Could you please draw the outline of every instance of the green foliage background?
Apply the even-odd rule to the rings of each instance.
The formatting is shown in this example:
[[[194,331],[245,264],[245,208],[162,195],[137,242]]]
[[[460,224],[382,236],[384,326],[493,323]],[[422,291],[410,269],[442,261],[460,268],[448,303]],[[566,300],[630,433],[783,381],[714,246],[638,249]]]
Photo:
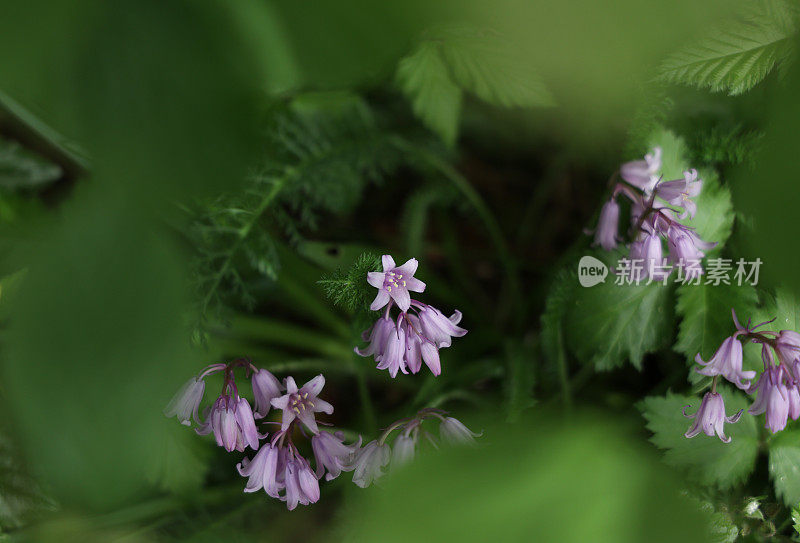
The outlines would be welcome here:
[[[702,436],[686,441],[682,405],[697,403],[705,383],[689,370],[695,353],[707,358],[731,331],[730,309],[756,322],[777,318],[776,328],[798,329],[797,130],[796,2],[526,2],[392,2],[50,1],[4,4],[0,23],[0,541],[289,541],[314,537],[350,541],[387,541],[434,538],[576,541],[755,541],[794,538],[800,498],[800,426],[770,436],[752,416],[731,427],[732,445]],[[485,433],[477,450],[428,450],[414,465],[363,492],[343,477],[324,486],[319,504],[293,512],[262,494],[246,496],[232,456],[160,414],[175,389],[205,364],[243,355],[282,377],[326,374],[335,427],[370,438],[393,421],[426,406],[441,407]],[[765,261],[759,287],[579,287],[574,266],[585,253],[613,261],[593,248],[583,230],[593,225],[613,171],[656,145],[663,147],[665,176],[696,166],[705,182],[693,228],[718,245],[708,256]],[[419,259],[426,300],[447,312],[461,309],[469,334],[442,353],[443,374],[389,377],[352,352],[375,314],[366,310],[374,292],[363,281],[384,253]],[[725,390],[729,410],[747,405],[743,394]],[[758,364],[757,353],[746,351],[746,365]]]

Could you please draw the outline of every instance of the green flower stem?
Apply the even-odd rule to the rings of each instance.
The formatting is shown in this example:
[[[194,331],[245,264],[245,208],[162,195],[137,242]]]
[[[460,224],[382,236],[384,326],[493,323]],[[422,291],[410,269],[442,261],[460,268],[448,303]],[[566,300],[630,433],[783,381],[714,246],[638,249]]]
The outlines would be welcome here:
[[[484,224],[497,252],[505,273],[509,299],[516,305],[518,313],[522,312],[522,291],[518,275],[516,262],[504,237],[498,222],[479,194],[464,176],[439,156],[425,149],[411,144],[396,137],[393,142],[403,150],[416,155],[455,186],[471,204]]]

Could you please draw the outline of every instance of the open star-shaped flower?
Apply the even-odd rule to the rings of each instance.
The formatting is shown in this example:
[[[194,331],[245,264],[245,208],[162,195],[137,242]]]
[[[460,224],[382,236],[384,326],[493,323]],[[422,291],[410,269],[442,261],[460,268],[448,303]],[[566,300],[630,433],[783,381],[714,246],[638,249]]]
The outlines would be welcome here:
[[[378,310],[383,307],[392,299],[396,302],[401,311],[407,311],[410,306],[410,291],[422,293],[425,289],[425,283],[413,277],[418,267],[418,261],[414,258],[410,259],[401,266],[397,267],[393,258],[389,255],[382,255],[383,272],[369,272],[367,280],[370,285],[378,289],[378,293],[370,307],[371,310]]]
[[[317,434],[319,430],[315,418],[314,412],[333,413],[333,406],[329,403],[318,398],[318,395],[324,387],[325,379],[323,375],[319,375],[306,383],[299,389],[292,377],[287,377],[285,382],[287,394],[271,400],[271,404],[274,408],[283,410],[281,430],[285,431],[296,417],[313,433]]]

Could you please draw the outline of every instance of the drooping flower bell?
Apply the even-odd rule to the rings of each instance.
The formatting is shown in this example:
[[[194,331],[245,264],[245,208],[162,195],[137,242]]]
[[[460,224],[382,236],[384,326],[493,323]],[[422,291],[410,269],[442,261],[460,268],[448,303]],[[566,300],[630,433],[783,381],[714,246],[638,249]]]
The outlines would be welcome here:
[[[619,241],[618,232],[620,206],[613,197],[602,206],[595,234],[593,243],[600,246],[605,250],[609,251],[615,249]]]
[[[416,433],[412,430],[405,430],[395,438],[393,445],[392,460],[391,458],[392,469],[401,467],[412,462],[415,456],[418,438]]]
[[[318,375],[306,383],[299,390],[293,377],[286,377],[286,394],[271,400],[271,405],[277,409],[282,409],[282,419],[281,430],[286,431],[291,423],[297,418],[314,434],[319,432],[314,413],[321,412],[328,414],[333,414],[333,405],[317,397],[325,385],[325,379],[323,375]]]
[[[418,292],[424,292],[426,284],[414,277],[419,262],[414,258],[410,259],[401,266],[397,267],[393,258],[389,255],[382,255],[383,272],[369,272],[367,279],[369,284],[378,289],[378,293],[370,306],[371,310],[379,310],[387,304],[392,298],[402,311],[407,311],[410,306],[410,296],[409,291]]]
[[[659,183],[656,187],[656,195],[669,203],[669,204],[683,208],[683,212],[680,216],[681,219],[690,218],[694,218],[697,208],[696,203],[692,199],[696,197],[700,194],[702,187],[702,180],[698,178],[697,170],[692,169],[684,172],[684,178],[676,180]]]
[[[665,265],[665,260],[663,256],[662,240],[659,234],[654,231],[653,232],[644,234],[639,240],[631,245],[630,257],[631,261],[640,263],[641,267],[641,275],[635,279],[640,279],[643,277],[649,277],[655,281],[660,281],[665,279],[671,272]]]
[[[790,396],[784,379],[785,375],[783,367],[769,366],[762,374],[756,384],[748,392],[757,392],[757,399],[748,410],[749,414],[756,415],[765,414],[765,427],[774,433],[784,429],[788,421],[790,406]]]
[[[327,470],[326,480],[336,479],[343,471],[353,471],[353,458],[361,445],[361,438],[354,445],[345,445],[344,440],[344,434],[340,432],[332,433],[322,431],[312,437],[311,442],[316,464],[316,477],[320,479]]]
[[[271,373],[265,369],[259,369],[253,373],[251,378],[256,418],[262,418],[269,412],[271,405],[271,400],[281,396],[283,389],[278,379]]]
[[[279,498],[279,493],[285,486],[283,480],[283,468],[280,464],[280,448],[267,444],[260,448],[252,460],[245,458],[237,465],[237,469],[241,475],[249,479],[243,492],[251,493],[263,489],[270,497]]]
[[[280,500],[287,502],[287,507],[290,511],[296,508],[298,504],[306,505],[317,502],[320,497],[320,492],[318,480],[306,459],[301,456],[288,454],[289,457],[286,462],[284,478],[285,482],[286,493]]]
[[[229,452],[236,450],[243,452],[248,445],[256,451],[259,446],[259,434],[255,425],[254,416],[249,404],[245,398],[240,397],[235,391],[231,394],[223,393],[206,412],[206,419],[195,431],[200,435],[206,435],[213,432],[217,444]]]
[[[729,417],[726,416],[725,411],[724,401],[722,397],[719,393],[709,391],[704,396],[699,410],[694,414],[690,415],[686,414],[686,410],[689,406],[684,407],[683,414],[688,418],[694,418],[695,420],[693,424],[685,434],[685,437],[689,438],[696,437],[701,431],[707,435],[712,437],[716,434],[724,443],[729,443],[732,439],[724,434],[724,422],[735,423],[741,418],[742,410]]]
[[[356,453],[352,463],[353,473],[353,482],[358,486],[362,488],[368,487],[376,480],[383,476],[385,473],[383,468],[388,464],[391,458],[391,450],[389,446],[385,444],[379,444],[378,441],[371,441]]]
[[[439,428],[441,438],[446,442],[453,445],[466,444],[475,444],[475,437],[480,437],[481,433],[473,432],[457,419],[448,416],[443,418]]]
[[[743,355],[741,342],[737,338],[738,332],[733,336],[726,338],[710,360],[706,363],[698,352],[695,358],[696,363],[705,367],[695,370],[700,374],[708,376],[712,376],[721,375],[742,390],[747,389],[749,385],[749,381],[755,377],[756,371],[745,371],[742,369],[743,359]]]
[[[438,376],[441,372],[441,365],[438,348],[433,341],[426,336],[422,330],[421,322],[418,316],[410,314],[406,314],[404,321],[406,336],[406,346],[405,359],[406,365],[411,373],[419,373],[423,360],[433,374]]]
[[[453,337],[463,337],[468,331],[458,326],[462,318],[461,312],[457,310],[448,318],[433,306],[427,304],[417,303],[420,309],[419,314],[420,323],[425,336],[433,342],[439,348],[451,346]]]
[[[174,416],[183,424],[188,426],[191,425],[191,420],[198,421],[198,410],[204,394],[205,386],[205,381],[198,377],[193,377],[184,384],[170,401],[164,410],[164,415],[170,418]]]
[[[398,370],[405,374],[408,373],[405,360],[406,348],[406,336],[404,327],[397,325],[395,330],[389,333],[383,353],[374,357],[378,362],[377,369],[387,369],[392,378],[396,377]]]
[[[652,152],[646,155],[643,160],[638,160],[625,163],[620,168],[620,176],[628,183],[646,192],[651,192],[658,181],[657,173],[661,167],[661,147],[655,147]]]
[[[705,254],[699,249],[695,243],[695,239],[686,230],[676,227],[671,227],[667,232],[667,243],[669,251],[669,259],[672,264],[682,270],[684,275],[688,279],[696,278],[703,274],[703,270],[701,261]]]
[[[775,339],[775,349],[780,359],[787,364],[791,364],[800,357],[800,333],[789,330],[781,330]]]
[[[378,357],[384,353],[389,335],[397,330],[395,322],[386,316],[381,316],[374,324],[371,328],[362,333],[362,339],[368,342],[367,348],[362,349],[356,346],[354,350],[357,354],[363,357],[373,356]]]

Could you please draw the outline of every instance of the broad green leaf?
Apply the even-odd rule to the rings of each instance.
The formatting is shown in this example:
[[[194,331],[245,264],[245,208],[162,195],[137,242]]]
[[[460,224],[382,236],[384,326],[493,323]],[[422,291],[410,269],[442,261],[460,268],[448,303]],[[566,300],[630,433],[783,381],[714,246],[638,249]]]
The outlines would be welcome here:
[[[680,494],[681,478],[633,444],[628,436],[607,421],[574,417],[568,425],[536,418],[513,426],[486,428],[478,447],[449,449],[423,454],[404,469],[395,471],[381,481],[382,488],[358,489],[349,484],[351,510],[342,519],[341,530],[347,533],[346,541],[380,541],[385,543],[419,541],[457,541],[464,543],[494,541],[534,541],[538,543],[590,541],[594,543],[673,542],[709,542],[710,515]],[[404,515],[396,514],[399,502],[403,504]]]
[[[769,442],[769,471],[775,485],[776,494],[783,499],[787,505],[797,504],[800,499],[800,429],[786,429],[775,435]]]
[[[519,53],[518,49],[514,45],[493,32],[467,27],[445,29],[438,36],[442,55],[451,71],[453,78],[461,88],[475,95],[490,104],[507,107],[553,106],[554,102],[551,95],[538,75]]]
[[[794,528],[796,532],[800,535],[800,505],[795,505],[792,509],[791,514]]]
[[[752,88],[767,76],[775,66],[785,62],[791,51],[791,40],[796,31],[791,14],[782,2],[772,1],[753,4],[765,9],[754,10],[737,20],[728,21],[712,30],[698,42],[689,44],[666,59],[659,70],[659,78],[667,82],[691,85],[716,91],[724,91],[731,95],[740,94]]]
[[[567,305],[564,322],[564,339],[568,349],[583,363],[591,363],[599,370],[607,370],[621,366],[628,360],[636,369],[641,369],[644,355],[654,351],[671,338],[672,309],[669,297],[670,287],[661,284],[641,285],[616,285],[614,275],[609,275],[605,282],[590,288],[576,287]]]
[[[735,326],[732,319],[731,308],[735,309],[740,319],[747,319],[755,312],[758,299],[755,289],[748,285],[737,286],[736,284],[728,285],[721,284],[717,286],[704,284],[692,285],[678,286],[677,295],[676,313],[681,317],[681,321],[675,350],[685,355],[687,363],[691,368],[695,368],[694,359],[698,352],[706,361],[714,354],[724,339],[735,332]],[[690,380],[694,383],[700,382],[703,377],[694,371],[690,371]]]
[[[778,289],[776,293],[775,302],[775,314],[768,318],[777,318],[771,326],[777,330],[787,329],[796,331],[800,331],[800,303],[795,295],[785,289]]]
[[[149,481],[155,486],[165,491],[177,494],[185,494],[189,492],[200,490],[205,480],[209,466],[209,459],[211,450],[206,442],[198,438],[196,434],[191,428],[177,424],[174,418],[168,420],[164,419],[158,429],[159,439],[155,440],[156,445],[149,458],[145,473]]]
[[[396,75],[398,85],[411,102],[413,111],[427,127],[436,133],[449,145],[454,144],[457,134],[463,90],[490,104],[507,107],[551,106],[555,102],[537,74],[519,53],[519,48],[493,32],[466,26],[451,26],[429,32],[413,52],[400,61]]]
[[[462,96],[462,92],[450,76],[448,69],[435,42],[422,42],[413,53],[400,61],[396,76],[399,86],[410,100],[414,113],[427,127],[440,136],[445,143],[451,145],[455,142],[458,126]]]
[[[683,406],[692,405],[688,412],[694,412],[700,405],[700,398],[669,393],[664,397],[648,397],[639,404],[648,428],[653,434],[651,441],[658,447],[665,450],[665,460],[668,464],[686,469],[691,477],[705,484],[714,485],[724,489],[744,481],[754,468],[759,445],[757,423],[755,418],[745,413],[737,423],[725,425],[725,434],[732,438],[730,443],[724,443],[718,438],[701,434],[691,439],[684,438],[684,434],[694,420],[682,416]],[[748,400],[740,393],[721,388],[720,392],[725,400],[726,414],[731,415],[737,411],[748,407]]]

